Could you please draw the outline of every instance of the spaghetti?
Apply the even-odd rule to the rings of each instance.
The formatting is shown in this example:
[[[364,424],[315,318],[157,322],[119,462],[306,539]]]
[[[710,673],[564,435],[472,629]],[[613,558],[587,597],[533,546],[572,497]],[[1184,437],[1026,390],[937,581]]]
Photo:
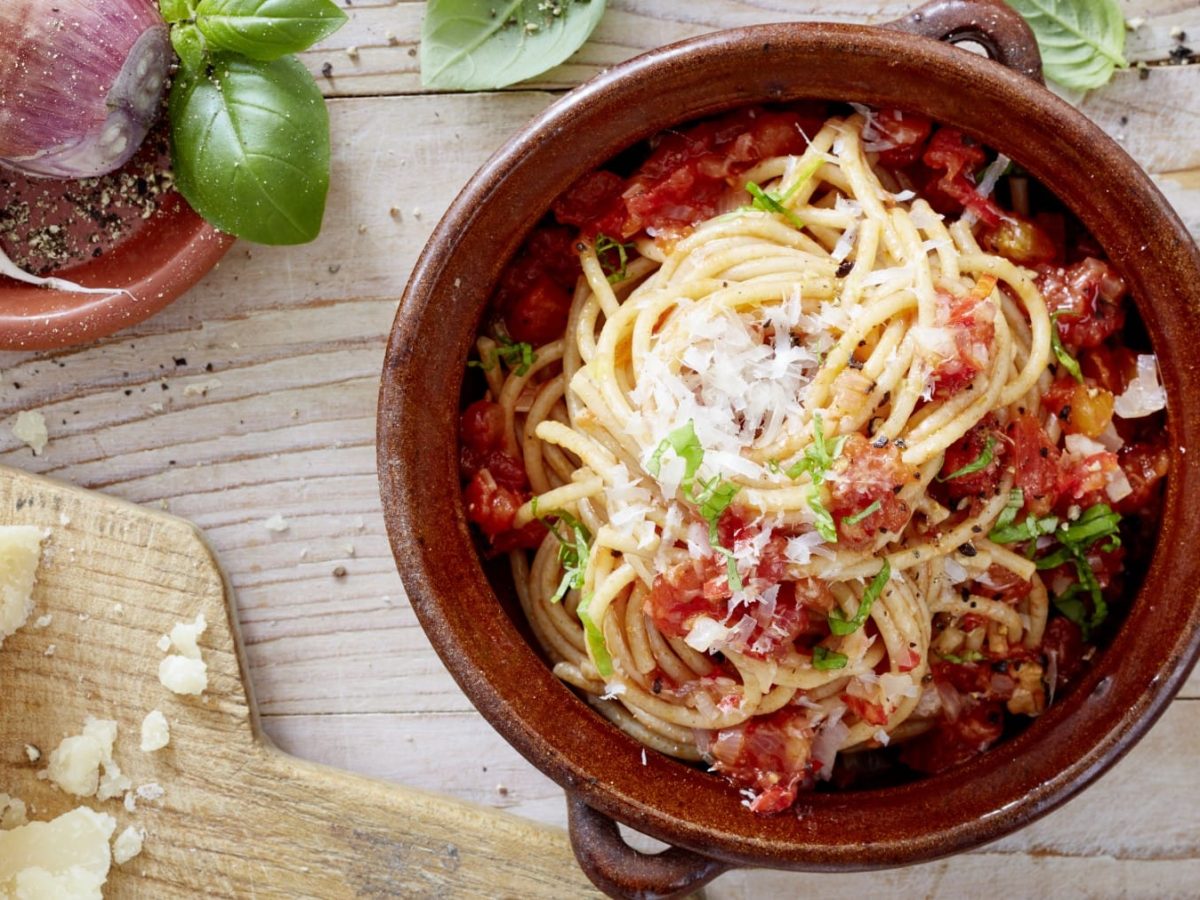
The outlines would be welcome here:
[[[1040,713],[1056,680],[1044,653],[1052,599],[1076,603],[1081,632],[1102,621],[1104,597],[1088,553],[1119,553],[1114,505],[1134,491],[1094,414],[1080,429],[1054,403],[1067,353],[1048,307],[1045,278],[980,244],[978,221],[997,209],[979,188],[953,223],[879,164],[879,121],[865,110],[826,121],[799,152],[757,159],[733,178],[741,206],[653,237],[643,231],[628,245],[594,235],[575,244],[580,270],[562,333],[532,349],[482,336],[478,344],[491,398],[469,407],[464,422],[468,513],[509,556],[521,605],[557,676],[583,692],[603,715],[647,746],[684,760],[706,761],[742,786],[748,807],[764,814],[788,808],[799,789],[830,778],[840,754],[918,740],[988,745],[999,736],[996,715]],[[1049,487],[1039,466],[1053,448],[1056,469]],[[999,678],[1000,687],[957,684]],[[976,735],[958,721],[978,717]]]

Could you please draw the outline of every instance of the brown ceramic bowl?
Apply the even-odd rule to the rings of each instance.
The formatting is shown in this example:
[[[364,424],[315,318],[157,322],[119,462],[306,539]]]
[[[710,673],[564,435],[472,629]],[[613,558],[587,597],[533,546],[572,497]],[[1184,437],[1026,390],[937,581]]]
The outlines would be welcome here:
[[[197,215],[178,193],[171,191],[163,197],[156,212],[139,228],[100,257],[52,273],[86,287],[119,288],[112,293],[77,293],[36,287],[0,276],[0,350],[56,349],[93,341],[133,325],[162,310],[200,280],[231,247],[235,239],[216,230]]]
[[[1200,447],[1200,251],[1142,169],[1094,125],[1042,87],[1036,46],[1023,22],[1001,4],[943,0],[885,28],[785,23],[712,34],[657,50],[616,67],[560,100],[498,152],[467,185],[440,223],[412,274],[395,322],[383,371],[378,427],[378,462],[389,537],[412,604],[442,660],[485,717],[527,758],[567,790],[575,851],[594,882],[614,894],[662,895],[694,887],[733,865],[836,871],[877,868],[929,860],[1001,837],[1057,807],[1098,777],[1147,731],[1183,682],[1200,649],[1200,556],[1189,549],[1200,519],[1200,454],[1182,449]],[[456,428],[466,356],[499,273],[530,228],[577,177],[662,128],[747,103],[811,98],[905,107],[954,125],[1014,159],[1063,198],[1127,278],[1162,366],[1174,454],[1159,542],[1144,585],[1115,636],[1076,686],[1021,734],[948,773],[885,789],[802,796],[799,816],[756,817],[745,810],[724,780],[652,752],[643,766],[640,745],[607,723],[551,674],[500,599],[512,591],[489,583],[469,535],[460,499]],[[641,856],[620,842],[613,819],[675,846],[658,857]],[[975,39],[1008,67],[928,38]]]

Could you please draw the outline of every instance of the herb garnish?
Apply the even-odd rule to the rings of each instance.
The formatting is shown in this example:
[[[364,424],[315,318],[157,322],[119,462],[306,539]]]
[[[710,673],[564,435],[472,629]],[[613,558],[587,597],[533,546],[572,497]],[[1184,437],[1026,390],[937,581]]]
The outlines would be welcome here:
[[[1057,326],[1057,319],[1060,313],[1051,314],[1051,343],[1052,349],[1058,361],[1077,382],[1083,384],[1083,377],[1079,363],[1066,349],[1062,342]]]
[[[605,677],[613,675],[613,666],[611,657],[602,631],[590,614],[589,607],[595,595],[588,593],[583,596],[576,610],[578,616],[584,627],[587,647],[599,673]]]
[[[1009,4],[1026,19],[1037,40],[1045,76],[1065,87],[1083,90],[1102,86],[1110,80],[1115,68],[1125,68],[1129,65],[1124,56],[1126,33],[1124,14],[1116,0],[1008,0]]]
[[[478,361],[474,360],[468,361],[468,367],[476,367],[488,371],[494,368],[498,361],[502,362],[519,377],[525,375],[538,358],[531,345],[525,342],[515,342],[506,336],[501,335],[497,340],[497,345],[489,351],[486,357]]]
[[[828,648],[822,645],[817,645],[813,648],[812,663],[813,669],[824,671],[842,669],[847,665],[848,659],[846,655]]]
[[[938,654],[941,659],[947,662],[960,665],[970,663],[982,661],[986,658],[984,654],[977,650],[966,650],[961,655],[951,654]]]
[[[885,557],[882,567],[865,590],[855,615],[847,621],[840,609],[835,609],[828,614],[827,620],[832,633],[839,636],[843,636],[851,634],[863,626],[874,603],[878,599],[891,575],[890,562]]]
[[[881,507],[881,501],[877,499],[868,506],[856,513],[841,520],[843,525],[855,525],[862,521],[879,510]]]
[[[628,275],[628,252],[634,245],[619,242],[602,233],[596,236],[593,247],[599,261],[609,283],[616,284],[626,279]],[[619,262],[614,266],[604,259],[604,254],[615,249]]]
[[[563,569],[563,576],[550,602],[556,603],[562,600],[571,588],[581,590],[585,582],[585,575],[590,555],[591,534],[585,525],[566,511],[560,509],[541,515],[538,510],[538,497],[532,500],[532,510],[535,517],[544,524],[559,542],[558,556],[559,562]],[[568,529],[565,537],[560,533],[557,522],[552,523],[548,520],[552,517],[556,518]]]
[[[647,470],[656,478],[660,475],[663,455],[671,448],[677,456],[685,461],[685,469],[680,484],[686,499],[698,506],[701,516],[708,522],[710,543],[714,550],[726,556],[727,576],[731,590],[738,592],[743,587],[732,550],[720,544],[718,525],[721,516],[731,503],[740,486],[713,476],[708,482],[701,482],[699,491],[695,491],[695,477],[703,461],[704,450],[694,430],[694,420],[689,419],[687,423],[671,432],[659,443],[647,464]]]
[[[944,482],[976,473],[986,468],[993,461],[996,442],[994,435],[988,435],[985,445],[978,457],[946,476],[937,478],[937,482]]]
[[[795,213],[784,205],[787,199],[765,191],[757,184],[751,181],[746,183],[745,190],[752,195],[752,208],[781,215],[797,228],[803,228],[803,223]]]
[[[815,516],[814,526],[823,539],[830,543],[837,543],[836,527],[832,515],[824,505],[818,489],[833,463],[840,455],[848,436],[841,436],[830,444],[825,439],[822,417],[818,411],[813,417],[813,441],[805,450],[801,459],[786,470],[788,477],[794,479],[805,473],[809,474],[812,482],[806,503]]]
[[[299,244],[314,239],[321,228],[329,180],[330,146],[328,115],[320,90],[306,68],[293,55],[333,33],[347,21],[347,15],[330,0],[162,0],[160,9],[171,28],[170,39],[182,62],[169,96],[173,172],[180,192],[199,214],[222,231],[263,244]]]

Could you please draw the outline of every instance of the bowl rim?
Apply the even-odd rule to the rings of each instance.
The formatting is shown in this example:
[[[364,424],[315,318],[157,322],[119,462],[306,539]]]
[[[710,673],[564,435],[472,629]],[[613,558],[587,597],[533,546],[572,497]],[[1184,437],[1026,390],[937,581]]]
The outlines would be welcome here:
[[[655,837],[732,863],[818,870],[869,869],[929,860],[974,847],[1016,830],[1064,803],[1115,763],[1153,724],[1182,684],[1200,651],[1200,612],[1195,601],[1200,568],[1169,536],[1200,528],[1200,512],[1189,510],[1185,495],[1200,488],[1200,467],[1179,450],[1200,438],[1200,399],[1199,367],[1180,364],[1189,351],[1185,335],[1199,320],[1183,275],[1200,284],[1200,252],[1172,209],[1136,163],[1095,125],[1042,87],[984,59],[937,42],[867,26],[802,22],[754,26],[711,33],[653,50],[617,66],[561,98],[506,143],[465,186],[438,225],[413,270],[390,335],[381,384],[376,453],[390,543],[414,609],[442,661],[486,719],[536,767],[600,811]],[[457,490],[455,421],[467,348],[496,277],[532,224],[571,181],[621,150],[607,136],[583,146],[570,165],[554,160],[550,145],[613,113],[620,96],[648,83],[667,84],[663,105],[641,110],[640,126],[624,131],[620,144],[629,147],[665,127],[743,104],[817,97],[811,85],[742,73],[741,80],[724,71],[734,55],[744,68],[777,66],[782,72],[865,59],[898,74],[893,85],[847,77],[832,99],[909,106],[957,126],[1021,163],[1045,183],[1051,166],[1083,161],[1089,167],[1063,176],[1082,186],[1099,171],[1114,175],[1089,198],[1070,190],[1063,198],[1130,280],[1136,302],[1161,360],[1173,457],[1157,547],[1145,581],[1121,628],[1078,685],[1025,732],[954,770],[895,788],[800,798],[801,817],[761,819],[728,802],[735,812],[700,808],[718,799],[701,778],[737,799],[729,786],[664,757],[628,772],[639,745],[604,721],[553,676],[506,618],[486,630],[463,611],[471,600],[499,605],[473,550],[460,502],[419,474],[450,475]],[[944,88],[949,98],[905,103],[894,95],[914,72]],[[1163,607],[1180,614],[1153,653],[1133,640]],[[491,228],[493,260],[456,266],[461,246]],[[445,332],[441,354],[459,369],[456,382],[419,352],[434,329]],[[987,108],[1021,112],[1022,122],[998,136],[979,126]],[[516,226],[493,207],[532,195],[540,207]],[[614,747],[596,747],[569,730],[591,731],[581,713],[604,724]],[[1155,240],[1159,277],[1139,255],[1140,228],[1174,241]],[[956,88],[971,87],[980,110],[946,116]],[[524,681],[520,693],[491,680],[514,665]],[[972,802],[956,781],[996,792],[987,803]],[[548,720],[537,704],[558,704],[554,730],[534,725]],[[1084,722],[1095,732],[1085,747],[1068,749]],[[1135,674],[1114,678],[1119,656],[1129,660]],[[1126,214],[1118,228],[1103,229],[1117,209]],[[463,274],[480,274],[488,290],[476,288]],[[1033,145],[1017,144],[1024,131],[1037,133]],[[531,658],[552,684],[528,665]],[[700,99],[702,77],[710,94]]]

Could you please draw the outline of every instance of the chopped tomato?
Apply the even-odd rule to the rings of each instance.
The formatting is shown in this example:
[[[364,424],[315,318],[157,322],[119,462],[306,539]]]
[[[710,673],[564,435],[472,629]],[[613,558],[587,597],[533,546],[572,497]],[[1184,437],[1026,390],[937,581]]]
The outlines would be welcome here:
[[[1055,690],[1061,690],[1080,673],[1084,664],[1085,645],[1080,627],[1064,617],[1058,616],[1050,620],[1043,635],[1042,650],[1047,660],[1048,670],[1055,673]]]
[[[1095,438],[1105,431],[1112,420],[1114,401],[1113,394],[1108,390],[1079,383],[1067,374],[1054,381],[1042,398],[1046,410],[1059,418],[1065,431]]]
[[[1037,283],[1052,313],[1057,313],[1057,323],[1060,336],[1064,344],[1071,348],[1088,349],[1100,346],[1105,340],[1123,327],[1125,319],[1124,298],[1128,290],[1124,280],[1109,263],[1090,257],[1067,268],[1044,266],[1040,268]]]
[[[987,571],[985,580],[976,580],[971,592],[981,596],[1000,601],[1014,606],[1031,593],[1033,585],[1030,580],[1024,579],[1009,569],[993,563]]]
[[[923,155],[922,160],[927,167],[941,174],[930,188],[968,211],[972,212],[987,225],[995,228],[1000,222],[1004,214],[993,201],[982,196],[977,192],[972,173],[983,165],[986,157],[983,148],[957,129],[941,126],[934,135]]]
[[[990,437],[993,442],[992,459],[983,469],[942,482],[942,489],[952,501],[967,497],[992,497],[998,488],[1003,469],[1003,462],[1008,450],[1008,445],[1000,432],[999,423],[994,414],[989,414],[946,450],[940,475],[944,478],[977,461],[982,457]]]
[[[504,318],[509,334],[514,340],[528,343],[534,346],[541,346],[562,336],[566,328],[572,299],[570,293],[558,285],[547,275],[543,274],[513,300]]]
[[[1077,503],[1085,508],[1099,502],[1107,502],[1105,488],[1111,479],[1112,474],[1119,469],[1117,454],[1105,451],[1090,455],[1065,465],[1060,475],[1058,487],[1060,506],[1067,506],[1072,503]]]
[[[1025,508],[1033,515],[1046,515],[1054,505],[1058,493],[1060,452],[1036,418],[1026,412],[1015,417],[1007,427],[1006,432],[1011,442],[1011,455],[1010,464],[1015,470],[1014,486],[1023,491]]]
[[[888,721],[888,716],[882,705],[851,694],[844,694],[843,699],[850,711],[861,720],[869,724],[879,726],[885,726]]]
[[[737,783],[760,793],[749,805],[753,813],[768,814],[782,812],[791,806],[802,783],[811,781],[811,750],[813,734],[805,712],[794,707],[785,707],[775,712],[755,717],[746,723],[705,735],[706,751],[712,760],[714,767]]]
[[[524,499],[518,492],[498,483],[489,469],[484,468],[475,474],[464,493],[467,518],[478,526],[491,539],[511,529],[514,518]]]
[[[1034,266],[1054,262],[1058,257],[1060,244],[1056,243],[1039,225],[1014,213],[1006,213],[1001,221],[993,228],[983,231],[981,242],[985,248],[1021,265]]]
[[[1132,492],[1116,504],[1118,511],[1125,515],[1146,511],[1155,499],[1161,483],[1170,470],[1170,452],[1163,439],[1126,444],[1118,453],[1118,461],[1130,484]]]
[[[783,582],[779,586],[773,607],[767,616],[769,605],[760,602],[751,605],[748,612],[758,623],[746,642],[746,654],[759,658],[777,658],[792,647],[800,636],[825,637],[829,632],[825,617],[837,602],[827,584],[817,579],[805,578],[794,582]]]
[[[987,299],[996,283],[995,277],[985,276],[971,293],[961,298],[942,292],[938,292],[938,323],[952,330],[955,346],[955,354],[939,364],[932,374],[936,397],[948,397],[967,387],[988,364],[991,344],[995,333],[995,306]]]
[[[807,145],[806,133],[816,133],[824,118],[792,111],[776,112],[753,108],[744,109],[660,136],[652,153],[631,177],[618,186],[619,176],[600,171],[580,179],[554,207],[559,221],[579,227],[586,238],[602,232],[615,239],[627,239],[647,229],[657,232],[679,231],[708,218],[741,189],[740,174],[766,158],[803,152]]]
[[[646,603],[645,611],[662,634],[677,637],[687,637],[697,617],[706,616],[720,621],[726,617],[726,601],[731,594],[725,579],[724,568],[709,558],[694,559],[678,564],[666,573],[657,575]]]
[[[482,399],[471,404],[465,409],[460,418],[460,434],[464,447],[479,453],[500,449],[504,441],[504,415],[502,407],[497,403]]]
[[[890,168],[904,168],[916,162],[921,156],[932,129],[932,120],[923,115],[890,108],[878,110],[869,120],[863,134],[866,150],[877,152],[880,164]]]
[[[897,496],[901,488],[913,478],[916,469],[902,461],[900,450],[893,443],[877,447],[861,434],[853,433],[845,442],[841,455],[832,467],[827,479],[831,497],[829,509],[837,524],[839,539],[851,548],[858,549],[871,545],[879,533],[899,534],[908,522],[911,512],[909,505]],[[869,508],[878,501],[880,507],[852,525],[844,520]]]
[[[539,520],[534,519],[520,528],[507,530],[495,536],[492,540],[492,549],[497,553],[505,553],[520,549],[534,549],[540,546],[547,533],[547,526]]]
[[[1083,375],[1114,395],[1122,394],[1136,375],[1137,355],[1134,351],[1122,344],[1106,343],[1082,355],[1079,360]]]
[[[935,727],[902,745],[900,752],[901,761],[914,770],[928,774],[936,774],[965,762],[988,749],[1000,736],[1003,729],[1004,715],[1002,702],[977,700],[967,697],[957,717],[953,719],[942,718]]]

